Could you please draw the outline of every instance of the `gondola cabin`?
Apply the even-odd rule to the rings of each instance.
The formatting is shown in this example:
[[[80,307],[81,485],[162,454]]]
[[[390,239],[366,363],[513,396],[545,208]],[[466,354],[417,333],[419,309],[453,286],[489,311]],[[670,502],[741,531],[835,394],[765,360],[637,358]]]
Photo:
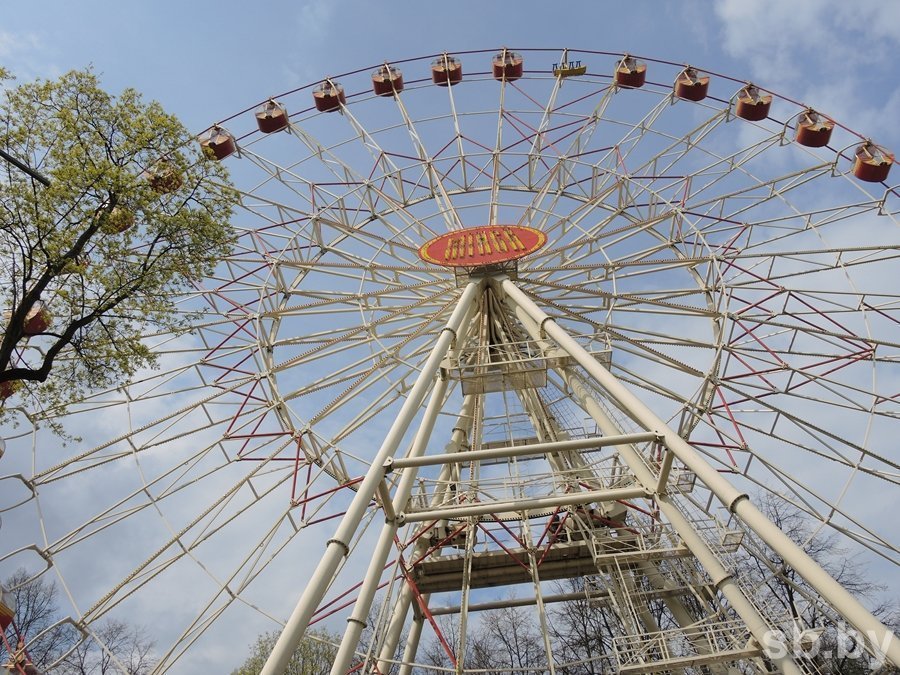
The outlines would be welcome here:
[[[28,312],[23,323],[22,331],[25,336],[33,336],[43,333],[49,328],[52,323],[52,318],[51,314],[44,304],[39,300],[34,303]]]
[[[289,116],[285,107],[273,99],[270,99],[259,107],[255,112],[255,116],[259,130],[263,133],[267,134],[277,132],[286,128],[289,123]]]
[[[200,144],[203,151],[206,156],[217,160],[222,160],[236,152],[237,148],[236,140],[232,134],[222,127],[215,125],[201,135],[199,139]]]
[[[735,115],[740,118],[750,121],[760,121],[768,117],[773,97],[768,94],[763,94],[755,85],[747,85],[738,93],[735,111]]]
[[[339,110],[346,101],[343,87],[339,83],[326,80],[319,85],[313,92],[314,101],[316,109],[321,112],[331,112]]]
[[[12,592],[0,585],[0,630],[5,632],[12,622],[15,615],[15,598]]]
[[[392,66],[386,64],[372,73],[373,90],[376,95],[381,96],[392,96],[402,91],[404,86],[402,74],[400,70]]]
[[[798,144],[808,147],[822,147],[827,145],[830,139],[832,131],[834,127],[834,122],[811,109],[807,109],[800,117],[797,123],[796,132],[796,140]]]
[[[452,86],[462,81],[463,73],[461,61],[457,58],[451,55],[443,54],[434,60],[431,65],[432,81],[439,86]]]
[[[625,56],[617,65],[615,76],[615,82],[619,87],[626,88],[638,88],[644,85],[645,81],[647,68],[646,64],[635,59],[629,56]]]
[[[130,229],[135,223],[135,215],[129,210],[115,205],[110,211],[106,211],[107,205],[102,205],[98,212],[98,217],[101,222],[99,230],[105,234],[120,234]]]
[[[584,75],[587,71],[587,66],[582,64],[582,63],[579,59],[574,61],[565,61],[553,64],[552,68],[552,72],[555,77],[564,78],[575,76]]]
[[[151,188],[159,194],[167,194],[177,191],[183,184],[183,179],[178,169],[170,160],[164,159],[159,159],[144,173]]]
[[[856,148],[853,172],[857,179],[868,182],[881,182],[886,180],[895,157],[883,148],[867,141]]]
[[[523,73],[524,63],[522,55],[518,53],[505,49],[494,56],[492,60],[492,73],[494,78],[499,81],[514,81],[522,77]]]
[[[4,381],[0,382],[0,401],[3,401],[11,397],[24,386],[21,380],[11,380],[9,381]]]
[[[679,75],[676,79],[674,86],[674,93],[679,98],[696,102],[703,100],[707,96],[710,78],[688,65]]]

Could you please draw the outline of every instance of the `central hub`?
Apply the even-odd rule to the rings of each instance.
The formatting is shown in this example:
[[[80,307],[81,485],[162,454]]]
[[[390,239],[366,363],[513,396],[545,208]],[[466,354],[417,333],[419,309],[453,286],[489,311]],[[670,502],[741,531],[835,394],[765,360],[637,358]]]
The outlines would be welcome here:
[[[495,225],[491,226],[481,226],[448,232],[431,240],[419,248],[418,254],[422,260],[446,267],[457,268],[476,268],[495,265],[522,258],[540,249],[546,242],[546,236],[543,232],[529,227],[514,225]]]

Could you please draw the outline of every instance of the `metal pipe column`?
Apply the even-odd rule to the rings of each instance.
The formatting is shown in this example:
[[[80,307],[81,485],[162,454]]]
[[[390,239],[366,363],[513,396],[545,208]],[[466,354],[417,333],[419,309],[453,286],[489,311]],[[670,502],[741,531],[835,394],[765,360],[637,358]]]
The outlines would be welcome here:
[[[448,349],[456,337],[465,316],[482,283],[473,281],[468,284],[461,295],[446,326],[442,330],[416,381],[385,438],[334,535],[327,543],[325,552],[276,643],[260,675],[281,675],[286,669],[292,655],[303,636],[313,613],[330,585],[341,560],[349,554],[351,541],[383,477],[383,464],[396,449],[418,411]]]
[[[744,622],[761,647],[771,646],[772,640],[767,640],[769,627],[765,620],[744,594],[729,571],[725,569],[703,538],[698,535],[693,526],[676,506],[668,495],[657,494],[657,505],[691,552],[709,575],[715,588],[723,594]],[[619,436],[623,432],[608,416],[579,378],[574,376],[570,367],[557,369],[578,403],[596,422],[605,436]],[[631,444],[625,443],[617,447],[620,456],[641,484],[652,492],[658,486],[657,479]],[[784,675],[802,675],[802,672],[786,648],[770,655],[772,660]],[[545,343],[538,324],[522,307],[516,307],[516,315],[533,338]]]
[[[377,671],[384,673],[390,669],[389,660],[393,658],[413,597],[412,589],[406,583],[401,590],[393,608],[389,624],[377,662]],[[476,396],[469,394],[464,397],[462,407],[457,419],[457,423],[451,433],[450,441],[444,450],[448,453],[459,452],[460,446],[465,442],[474,407]],[[436,488],[431,501],[432,506],[442,503],[446,496],[446,482],[450,477],[450,464],[444,464],[439,475]],[[423,536],[416,541],[411,559],[416,561],[429,547],[428,538]],[[418,630],[421,631],[422,623],[421,617],[413,621],[413,629],[418,624]],[[399,513],[403,508],[397,505],[395,499],[395,511]],[[412,482],[416,476],[410,472],[408,481]],[[407,651],[412,637],[407,638]],[[406,480],[407,473],[405,472],[402,480]],[[427,596],[423,596],[423,600],[427,601]]]
[[[721,592],[744,622],[761,647],[773,646],[776,636],[768,636],[769,625],[745,595],[731,574],[717,558],[704,539],[697,534],[693,526],[667,494],[657,494],[657,503],[660,510],[682,539],[688,548],[709,575],[714,587]],[[562,376],[576,398],[605,434],[614,434],[620,432],[579,379],[570,376],[569,372],[561,371]],[[655,477],[632,446],[626,444],[618,447],[619,454],[641,483],[651,489],[656,485]],[[780,644],[779,654],[773,654],[770,658],[784,675],[802,675],[802,671],[792,657],[787,648]]]
[[[355,604],[331,670],[331,675],[344,675],[349,667],[368,617],[382,573],[399,527],[396,515],[392,518],[386,517],[384,525],[372,556]],[[441,409],[448,384],[447,379],[440,379],[434,388],[428,406],[412,445],[408,453],[408,457],[417,457],[423,453],[431,436],[437,416]],[[416,468],[410,468],[403,472],[392,502],[394,515],[405,508],[412,491],[414,478],[417,472]]]
[[[805,551],[782,532],[750,502],[748,495],[741,493],[715,470],[685,441],[561,328],[524,293],[507,278],[492,280],[514,304],[518,306],[538,324],[541,332],[551,338],[571,356],[612,396],[617,399],[637,422],[663,435],[666,447],[710,489],[729,511],[735,514],[792,567],[828,602],[852,625],[864,636],[874,654],[884,654],[893,665],[900,666],[900,642],[893,633],[813,560]]]

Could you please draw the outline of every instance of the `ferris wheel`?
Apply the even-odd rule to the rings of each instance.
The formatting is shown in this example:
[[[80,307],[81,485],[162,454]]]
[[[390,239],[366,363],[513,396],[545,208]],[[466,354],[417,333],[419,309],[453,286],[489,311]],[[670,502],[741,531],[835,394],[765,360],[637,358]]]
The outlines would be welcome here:
[[[890,179],[891,153],[824,114],[754,84],[682,64],[596,51],[503,49],[421,57],[363,68],[274,97],[213,125],[199,140],[217,160],[227,162],[241,195],[235,250],[180,306],[197,317],[192,333],[146,335],[160,365],[111,390],[94,392],[54,420],[82,440],[63,445],[45,430],[42,415],[23,410],[5,443],[28,449],[0,458],[3,569],[25,568],[63,584],[68,618],[87,642],[111,616],[146,626],[157,642],[158,672],[188,670],[219,650],[232,653],[231,668],[257,633],[285,628],[264,673],[281,672],[301,637],[317,626],[341,633],[333,672],[478,672],[466,644],[480,613],[499,606],[529,607],[543,634],[541,662],[529,672],[674,672],[816,672],[812,661],[766,652],[766,635],[796,619],[765,600],[766,584],[790,566],[811,590],[807,598],[887,648],[887,659],[900,666],[900,646],[879,622],[755,506],[773,500],[804,515],[811,534],[831,535],[898,579],[900,529],[886,514],[900,508],[900,464],[891,448],[897,433],[900,297],[896,289],[900,196]],[[579,591],[609,614],[615,633],[605,653],[575,657],[553,642],[548,624],[561,580],[582,579]],[[742,559],[775,551],[784,563],[750,579],[737,574]],[[445,664],[425,660],[424,644],[437,644]],[[449,635],[439,617],[453,616],[457,630]]]

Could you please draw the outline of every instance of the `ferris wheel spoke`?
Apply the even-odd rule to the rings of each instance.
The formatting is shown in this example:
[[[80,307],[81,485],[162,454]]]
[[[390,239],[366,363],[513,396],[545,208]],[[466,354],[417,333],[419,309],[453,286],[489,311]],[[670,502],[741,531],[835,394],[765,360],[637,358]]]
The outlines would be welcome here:
[[[652,220],[646,221],[630,221],[626,224],[607,230],[606,225],[613,220],[614,216],[606,219],[590,230],[591,234],[584,236],[535,256],[536,259],[553,255],[560,259],[560,263],[570,258],[576,263],[595,255],[600,248],[614,250],[616,246],[626,244],[632,239],[643,239],[648,233],[657,236],[657,240],[652,247],[638,251],[630,251],[626,254],[627,258],[620,262],[629,262],[642,259],[662,250],[671,249],[676,241],[658,233],[656,228],[661,223],[669,219],[675,213],[666,213]],[[605,253],[606,263],[612,265],[620,261],[608,259],[609,253]]]
[[[340,109],[343,116],[355,131],[357,139],[368,151],[373,161],[373,175],[379,167],[384,178],[395,188],[396,197],[391,199],[380,191],[378,196],[388,199],[395,204],[402,204],[405,200],[405,196],[400,168],[395,164],[392,158],[381,146],[377,140],[356,118],[349,107],[345,105]],[[374,201],[369,207],[374,211]]]
[[[729,193],[706,198],[700,193],[698,201],[685,203],[684,208],[688,211],[708,215],[714,214],[713,219],[723,221],[740,222],[740,218],[769,201],[784,201],[788,192],[802,190],[813,180],[830,174],[830,164],[818,164],[764,181],[754,181],[746,187]],[[804,214],[794,207],[791,211],[794,218]],[[780,216],[778,220],[783,220],[792,216]],[[769,221],[762,219],[758,225],[765,224]],[[730,209],[726,206],[730,203],[734,204]]]
[[[656,115],[653,119],[654,126],[642,127],[643,134],[652,133],[655,140],[661,142],[661,147],[651,154],[645,159],[631,168],[631,172],[636,175],[640,175],[644,172],[652,169],[654,175],[668,175],[673,174],[686,179],[686,175],[680,175],[678,169],[680,164],[692,147],[703,147],[701,154],[710,152],[703,144],[704,140],[726,122],[724,111],[711,111],[707,117],[680,135],[663,130],[659,126],[664,115]],[[631,144],[636,148],[637,144]]]
[[[435,300],[448,294],[448,289],[439,289],[439,290],[415,302],[398,306],[387,311],[384,316],[377,319],[344,331],[323,342],[319,346],[275,365],[277,369],[282,369],[302,360],[314,352],[334,345],[344,340],[367,333],[376,327],[397,319],[406,320],[410,312],[426,304],[426,302]]]
[[[893,470],[900,469],[900,464],[877,453],[861,444],[842,437],[837,431],[827,429],[821,424],[816,424],[786,410],[786,406],[773,401],[771,396],[760,394],[752,397],[753,403],[761,408],[765,416],[772,418],[772,426],[763,432],[774,437],[780,436],[774,426],[781,420],[785,420],[794,429],[799,430],[815,442],[822,452],[826,453],[828,458],[869,473],[876,474],[875,469],[856,467],[862,459],[867,457]],[[860,458],[859,460],[853,459],[841,453],[831,446],[832,443],[842,446]],[[741,396],[744,392],[727,387],[731,391]],[[783,395],[774,400],[788,401]],[[791,402],[798,397],[794,393],[789,398]],[[779,438],[787,444],[788,438]],[[741,404],[737,400],[730,405]]]
[[[490,200],[488,206],[488,215],[486,223],[491,226],[497,225],[497,219],[499,195],[501,184],[501,175],[503,143],[503,124],[507,114],[506,107],[506,102],[508,80],[504,77],[500,85],[496,127],[497,127],[495,143],[492,151],[490,184],[491,188]]]
[[[162,547],[134,569],[109,592],[98,600],[84,614],[85,619],[97,618],[101,617],[126,598],[184,556],[192,556],[191,552],[203,539],[197,540],[189,545],[182,541],[195,528],[206,520],[210,514],[217,512],[230,502],[247,484],[251,477],[260,472],[264,464],[260,463],[225,491],[219,498],[214,500],[203,510],[177,531],[173,531],[170,539]],[[227,517],[226,521],[218,526],[219,529],[242,514],[242,510],[238,510]],[[166,552],[173,548],[179,548],[178,552],[164,558]],[[280,447],[275,454],[281,451]]]
[[[556,141],[547,143],[548,148],[556,150],[556,155],[551,162],[541,160],[547,170],[541,185],[537,187],[534,154],[540,151],[543,158],[544,145],[543,141],[554,129],[549,127],[551,114],[559,109],[546,109],[535,137],[529,157],[529,179],[528,184],[535,192],[535,196],[524,211],[520,221],[542,230],[551,238],[556,226],[562,226],[562,223],[550,223],[550,214],[554,212],[556,202],[569,186],[577,187],[586,201],[598,201],[597,189],[603,191],[603,185],[595,186],[592,181],[591,188],[586,190],[581,181],[575,179],[575,168],[581,166],[588,145],[597,127],[597,121],[601,119],[614,93],[612,87],[605,87],[599,101],[585,121]],[[553,193],[552,204],[545,208],[544,201],[552,189]],[[568,140],[570,144],[564,149],[556,147],[564,140]],[[545,213],[541,219],[537,220],[535,215],[540,212]],[[591,169],[599,168],[598,164],[590,165]],[[603,149],[607,155],[612,154],[611,150]]]
[[[317,412],[310,419],[310,424],[314,424],[324,419],[341,404],[346,404],[350,398],[370,388],[389,376],[398,369],[406,365],[397,359],[396,354],[405,343],[418,336],[414,334],[398,346],[394,354],[384,357],[356,379],[338,396]],[[401,379],[397,389],[401,392],[410,385],[405,385]],[[418,356],[414,352],[411,357]]]
[[[379,359],[373,363],[371,358],[367,356],[349,364],[321,379],[311,382],[299,389],[286,393],[285,400],[291,400],[304,397],[342,384],[357,382],[367,378],[375,372],[396,358],[397,350],[393,349],[388,351]],[[389,373],[388,369],[385,374]]]
[[[430,190],[435,197],[439,205],[439,211],[447,232],[460,229],[464,226],[459,215],[453,207],[452,202],[434,165],[434,160],[429,154],[416,127],[415,123],[408,113],[401,94],[397,94],[393,98],[416,155],[423,166]],[[459,133],[458,121],[454,118],[454,123],[457,134]]]
[[[426,297],[421,294],[411,292],[445,284],[440,280],[435,279],[408,284],[384,282],[382,287],[355,294],[351,298],[345,293],[337,291],[318,291],[314,293],[297,288],[290,291],[289,295],[302,297],[317,298],[312,302],[281,308],[275,308],[266,314],[274,316],[295,314],[300,315],[311,315],[336,310],[331,306],[337,304],[348,305],[347,309],[358,312],[360,307],[369,307],[369,301],[376,301],[380,298],[393,299],[399,291],[411,293],[405,299],[413,299],[413,295],[420,297]]]
[[[645,391],[666,398],[680,406],[686,406],[690,404],[690,400],[684,395],[656,380],[644,377],[637,371],[622,363],[616,363],[615,368],[616,375],[624,382],[639,387]],[[675,365],[677,369],[694,375],[697,375],[685,364],[674,363],[662,357],[661,362],[671,367]]]
[[[335,446],[354,434],[359,432],[368,424],[373,424],[392,406],[396,404],[397,397],[405,394],[409,387],[401,381],[392,388],[385,388],[379,396],[372,401],[334,434],[330,441]]]
[[[204,609],[184,631],[174,643],[172,649],[160,659],[161,663],[167,665],[176,663],[197,639],[211,627],[216,618],[235,601],[240,602],[242,593],[246,592],[253,580],[265,571],[274,558],[301,532],[302,528],[292,525],[292,532],[273,548],[273,542],[279,529],[289,518],[285,516],[274,523],[261,539],[250,555],[246,557],[227,580],[222,583],[218,592],[214,594]],[[254,610],[263,614],[273,621],[277,619],[254,606]],[[221,598],[223,601],[218,608],[213,608],[213,604]],[[240,573],[244,573],[244,579],[238,580]],[[268,557],[264,561],[263,557],[268,550]]]
[[[363,302],[370,298],[376,300],[393,292],[401,292],[416,295],[419,290],[442,282],[434,278],[422,280],[418,274],[409,281],[405,275],[394,273],[379,273],[378,266],[362,263],[333,262],[310,266],[309,270],[300,274],[301,280],[311,274],[334,283],[335,288],[306,290],[302,285],[293,284],[282,289],[282,296],[299,297],[306,297],[316,300],[327,301],[330,296],[339,296],[343,294],[348,301]],[[278,311],[285,298],[274,298],[271,304],[274,311]],[[348,282],[356,285],[358,292],[348,293],[346,286]],[[364,286],[376,286],[370,290],[365,290]],[[359,274],[361,269],[365,270],[364,275]]]
[[[327,170],[338,183],[351,184],[355,186],[363,186],[369,184],[368,177],[355,169],[340,158],[336,152],[337,148],[328,147],[303,128],[294,122],[291,126],[291,135],[310,151],[310,156],[319,159],[319,165]]]
[[[709,157],[709,164],[684,174],[685,188],[681,202],[684,207],[698,199],[705,205],[702,201],[704,194],[708,193],[721,184],[728,185],[735,182],[735,174],[740,173],[759,192],[764,184],[747,169],[760,154],[773,147],[778,147],[781,139],[780,134],[774,134],[765,139],[757,141],[754,145],[743,147],[723,155],[714,154]],[[724,201],[725,195],[717,197]]]
[[[763,327],[784,332],[799,332],[816,338],[822,341],[827,341],[857,350],[857,351],[880,346],[895,349],[900,347],[900,343],[890,340],[879,339],[867,336],[863,337],[853,333],[848,333],[827,325],[823,327],[808,321],[797,321],[795,315],[781,315],[781,319],[747,313],[740,315],[740,321],[734,323],[741,331],[738,337],[744,344],[756,340],[753,334],[758,328]],[[795,322],[787,322],[788,318],[794,318]]]
[[[344,198],[316,183],[300,181],[302,189],[294,188],[292,193],[302,198],[313,212],[311,217],[306,211],[264,198],[256,194],[251,195],[256,204],[244,203],[247,207],[265,217],[274,224],[310,221],[307,238],[319,249],[309,248],[308,251],[319,250],[326,246],[335,249],[343,236],[352,236],[364,241],[374,236],[362,226],[361,217],[368,221],[376,216],[375,208],[379,200],[396,205],[397,201],[379,189],[368,178],[345,183],[353,187],[352,192]],[[381,223],[391,231],[392,236],[389,240],[380,236],[380,242],[413,250],[409,244],[413,242],[406,230],[423,231],[420,221],[406,214],[402,208],[393,210],[406,225],[403,229],[394,228],[390,220],[379,219]],[[258,166],[270,172],[271,176],[289,175],[290,170],[279,167],[271,168],[264,158],[248,153]],[[337,230],[337,237],[329,242],[321,233],[321,223]],[[268,217],[258,208],[263,205],[277,208],[278,218]],[[353,203],[348,203],[348,197],[353,199]]]
[[[787,434],[778,432],[769,426],[763,426],[762,422],[753,422],[751,416],[745,415],[742,421],[742,426],[746,431],[758,434],[762,437],[769,437],[797,450],[844,466],[855,471],[867,474],[893,484],[900,482],[896,475],[892,475],[888,470],[896,470],[896,463],[869,451],[849,446],[843,453],[833,446],[835,439],[818,438],[819,430],[814,427],[809,428],[795,420],[790,420],[796,428],[804,433],[809,440],[803,443]],[[735,451],[740,452],[749,452],[755,459],[758,455],[753,446],[746,447],[746,443],[737,443],[740,439],[731,438],[736,442]],[[773,418],[781,413],[781,407],[767,406],[768,410],[755,416],[767,415]],[[719,407],[709,411],[724,421],[728,415]],[[884,466],[884,469],[862,465],[864,459],[870,459]],[[854,453],[849,456],[845,453]]]
[[[833,297],[848,297],[862,302],[862,297],[870,294],[863,291],[840,291],[811,286],[806,288],[796,285],[801,281],[807,284],[815,284],[815,279],[804,278],[817,275],[826,280],[839,268],[849,276],[855,267],[864,267],[865,272],[886,268],[899,257],[898,251],[881,249],[862,255],[858,258],[851,258],[853,251],[829,259],[807,258],[799,254],[785,254],[780,257],[770,256],[756,257],[751,267],[737,263],[744,261],[739,258],[729,259],[728,266],[733,275],[729,282],[736,289],[747,287],[754,289],[764,288],[775,289],[781,293],[785,283],[790,283],[790,292],[797,295],[810,297],[816,300],[823,300]],[[791,259],[795,266],[793,270],[781,272],[774,269],[777,262]],[[762,266],[768,269],[768,273],[762,278],[753,269]],[[855,308],[851,305],[847,305],[847,312]],[[870,293],[874,297],[884,294]],[[798,269],[802,263],[803,269]]]
[[[50,482],[74,473],[79,473],[87,468],[104,464],[133,455],[131,450],[114,452],[110,455],[106,454],[107,450],[128,437],[156,428],[160,423],[173,424],[187,416],[197,407],[214,401],[234,391],[243,381],[238,384],[228,388],[224,387],[201,400],[189,404],[164,416],[143,424],[130,432],[118,436],[113,439],[39,472],[34,475],[35,480],[44,483]],[[209,423],[209,428],[222,424],[223,420]]]
[[[719,316],[718,312],[712,311],[707,307],[698,307],[672,302],[670,300],[696,295],[696,289],[671,289],[652,296],[609,292],[593,289],[591,293],[594,297],[603,299],[605,304],[613,303],[618,309],[626,309],[631,306],[638,307],[644,311],[647,306],[656,307],[676,313],[680,316],[689,315],[714,318]],[[560,297],[571,299],[578,299],[572,292],[580,289],[567,285],[546,281],[530,281],[529,285],[548,288],[563,291]]]
[[[753,459],[766,467],[770,481],[775,481],[777,488],[769,481],[745,474],[745,476],[761,490],[783,498],[785,494],[792,495],[791,502],[797,509],[807,514],[824,526],[850,537],[866,549],[896,564],[900,561],[895,554],[900,553],[898,547],[852,517],[830,498],[818,492],[783,467],[777,465],[766,458],[754,455]],[[850,530],[835,522],[839,518],[853,526],[854,530]]]

